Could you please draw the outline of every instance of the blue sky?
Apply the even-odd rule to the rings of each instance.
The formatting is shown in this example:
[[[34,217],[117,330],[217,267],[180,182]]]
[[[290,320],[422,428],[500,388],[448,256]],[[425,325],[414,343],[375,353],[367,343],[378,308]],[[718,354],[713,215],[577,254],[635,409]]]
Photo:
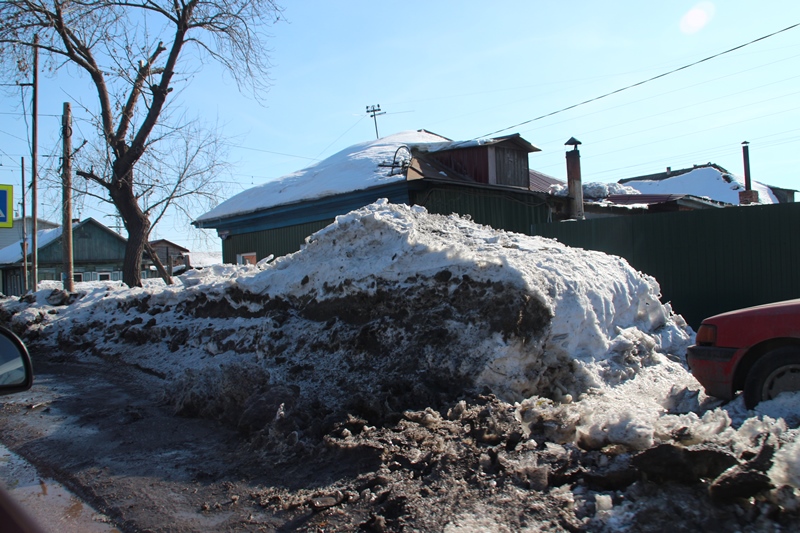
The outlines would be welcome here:
[[[544,151],[531,155],[530,167],[564,179],[564,142],[572,136],[580,139],[584,181],[608,181],[711,162],[742,175],[741,141],[749,141],[753,180],[800,190],[800,26],[692,67],[547,118],[534,119],[673,70],[800,23],[800,2],[788,0],[692,2],[576,1],[571,2],[497,1],[390,1],[285,2],[286,21],[272,28],[272,87],[261,102],[238,91],[233,81],[212,65],[205,65],[176,96],[186,113],[220,126],[231,147],[232,174],[219,177],[227,186],[221,201],[247,188],[295,171],[346,147],[375,137],[375,126],[364,110],[378,103],[386,114],[377,117],[380,135],[423,128],[458,141],[497,133],[518,133]],[[93,95],[83,81],[71,79],[66,71],[55,78],[41,78],[40,154],[56,153],[63,101],[93,104]],[[0,183],[19,184],[19,157],[28,153],[19,95],[4,95],[0,107]],[[186,219],[167,220],[155,235],[192,247],[201,246],[185,230]],[[54,206],[41,207],[44,218],[58,219]],[[79,130],[82,112],[78,103],[72,103]],[[81,216],[104,216],[87,206]],[[53,165],[43,156],[40,166]]]

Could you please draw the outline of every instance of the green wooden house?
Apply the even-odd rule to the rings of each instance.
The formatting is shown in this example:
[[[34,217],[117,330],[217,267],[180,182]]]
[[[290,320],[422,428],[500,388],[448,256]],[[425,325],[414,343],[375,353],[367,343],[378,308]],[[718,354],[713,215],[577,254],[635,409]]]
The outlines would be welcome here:
[[[75,281],[113,281],[122,279],[122,268],[125,251],[126,239],[92,218],[73,224],[73,268]],[[38,281],[54,280],[61,281],[63,275],[62,228],[58,227],[38,232]],[[23,272],[24,265],[20,241],[0,250],[0,272],[2,292],[7,295],[20,295],[24,293]],[[31,256],[28,252],[27,263],[30,270]]]

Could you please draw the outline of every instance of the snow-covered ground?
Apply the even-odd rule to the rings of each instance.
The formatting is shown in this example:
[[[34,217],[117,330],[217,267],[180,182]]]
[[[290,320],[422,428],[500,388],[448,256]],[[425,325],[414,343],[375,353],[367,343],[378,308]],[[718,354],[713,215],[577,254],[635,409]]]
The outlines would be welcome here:
[[[760,491],[759,498],[791,513],[800,508],[800,394],[784,395],[747,412],[740,399],[726,405],[706,396],[684,365],[685,348],[693,342],[693,332],[671,306],[660,303],[657,280],[635,270],[622,258],[564,246],[553,240],[498,231],[457,216],[430,215],[422,208],[378,202],[343,216],[309,238],[301,251],[253,266],[216,265],[184,274],[176,287],[151,281],[143,288],[128,289],[118,283],[78,284],[78,293],[70,296],[45,286],[32,296],[0,301],[0,313],[37,346],[72,346],[76,357],[126,361],[174,380],[167,398],[179,413],[223,419],[250,431],[269,430],[265,445],[282,446],[321,437],[327,422],[352,415],[364,420],[360,430],[395,422],[397,413],[453,411],[462,397],[489,391],[512,413],[528,449],[552,445],[633,454],[667,445],[675,448],[704,447],[722,450],[740,466],[767,447],[774,456],[763,470],[774,488]],[[606,525],[623,524],[635,506],[599,493],[594,502]],[[356,438],[344,429],[341,438]]]

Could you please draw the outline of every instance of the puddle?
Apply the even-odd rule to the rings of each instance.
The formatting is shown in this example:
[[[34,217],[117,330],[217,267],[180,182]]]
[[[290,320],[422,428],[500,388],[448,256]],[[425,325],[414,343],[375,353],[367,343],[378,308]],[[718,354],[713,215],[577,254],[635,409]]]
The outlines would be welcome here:
[[[41,477],[33,465],[11,452],[4,446],[0,444],[0,486],[46,531],[57,533],[119,533],[118,529],[113,526],[109,518],[96,511],[78,498],[63,486],[54,480]]]

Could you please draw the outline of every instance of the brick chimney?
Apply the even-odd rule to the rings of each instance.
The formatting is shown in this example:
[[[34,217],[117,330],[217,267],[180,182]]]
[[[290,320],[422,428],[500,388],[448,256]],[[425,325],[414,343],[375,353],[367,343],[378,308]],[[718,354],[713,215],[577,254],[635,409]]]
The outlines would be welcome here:
[[[583,196],[580,158],[580,154],[577,147],[582,143],[572,136],[564,145],[573,146],[572,150],[566,152],[568,194],[571,200],[570,204],[569,217],[580,220],[584,220]]]

